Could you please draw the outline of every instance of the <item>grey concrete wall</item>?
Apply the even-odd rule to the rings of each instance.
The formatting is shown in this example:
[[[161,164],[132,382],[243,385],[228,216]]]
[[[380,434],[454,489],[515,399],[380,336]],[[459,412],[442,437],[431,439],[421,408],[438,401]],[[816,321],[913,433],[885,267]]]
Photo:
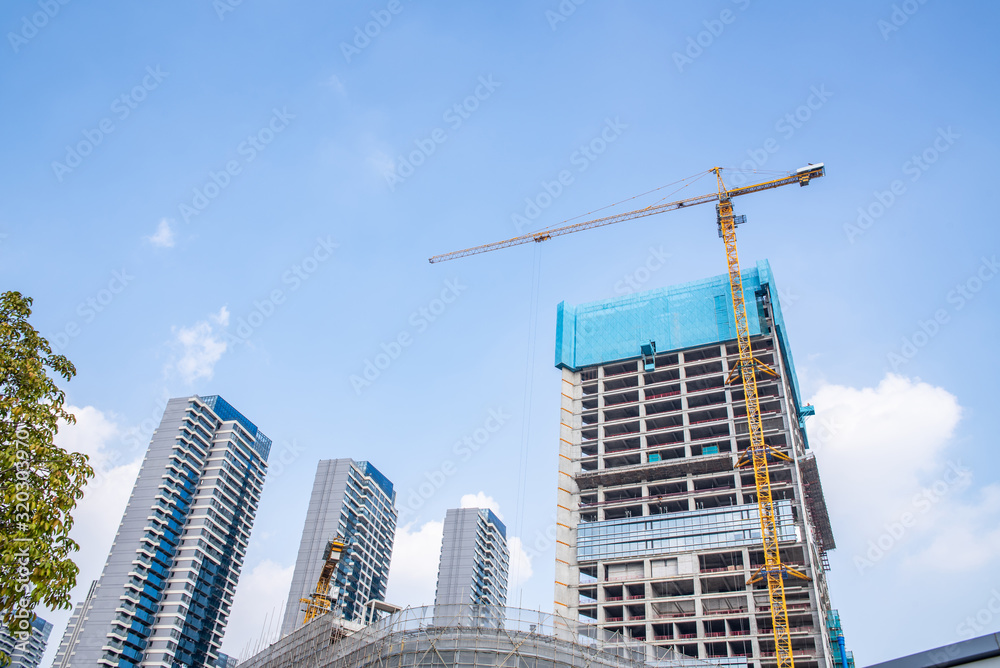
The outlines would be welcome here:
[[[81,628],[76,645],[66,665],[71,668],[94,668],[103,654],[102,647],[105,642],[122,595],[141,539],[144,534],[148,515],[158,489],[178,431],[187,412],[188,398],[176,398],[169,401],[160,424],[153,436],[144,458],[135,484],[96,589],[92,603]]]
[[[445,606],[478,604],[501,606],[506,604],[509,552],[506,546],[506,539],[492,522],[483,517],[484,510],[476,508],[448,509],[445,519],[435,599],[435,606]],[[476,592],[476,582],[488,577],[492,580],[491,590]]]
[[[306,598],[314,591],[323,566],[323,554],[328,541],[337,536],[352,460],[346,459],[322,460],[318,464],[307,512],[303,522],[303,529],[289,593],[286,603],[281,634],[286,635],[301,625],[304,615],[300,599]]]
[[[479,602],[471,600],[471,586],[476,564],[476,536],[479,519],[478,509],[448,509],[444,523],[435,599],[435,605],[459,605]]]

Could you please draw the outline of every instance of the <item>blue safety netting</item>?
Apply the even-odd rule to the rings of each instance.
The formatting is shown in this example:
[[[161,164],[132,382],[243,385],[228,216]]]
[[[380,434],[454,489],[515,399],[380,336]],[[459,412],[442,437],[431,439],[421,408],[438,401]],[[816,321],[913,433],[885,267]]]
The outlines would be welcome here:
[[[577,370],[590,366],[641,357],[641,346],[655,341],[657,353],[735,340],[736,334],[728,274],[610,299],[573,306],[562,302],[557,306],[556,367]],[[798,385],[777,291],[768,261],[764,260],[742,273],[742,277],[749,330],[752,336],[771,333],[760,329],[762,322],[768,327],[767,320],[761,317],[765,286],[770,297],[777,337],[793,387],[796,408],[802,411]]]

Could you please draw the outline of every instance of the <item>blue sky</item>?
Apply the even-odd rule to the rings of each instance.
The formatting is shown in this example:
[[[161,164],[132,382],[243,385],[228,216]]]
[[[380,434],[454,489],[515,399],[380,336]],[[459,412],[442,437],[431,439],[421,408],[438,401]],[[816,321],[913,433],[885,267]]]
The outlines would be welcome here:
[[[430,266],[427,257],[548,226],[719,166],[762,170],[731,177],[755,179],[822,160],[829,174],[806,189],[786,188],[737,200],[743,262],[769,258],[777,281],[804,395],[818,406],[811,425],[839,547],[832,555],[831,593],[860,666],[999,629],[992,608],[1000,550],[995,414],[998,232],[990,210],[996,138],[994,4],[921,1],[770,5],[754,0],[677,3],[515,2],[447,8],[402,0],[351,5],[308,2],[101,3],[44,1],[7,3],[0,10],[4,162],[0,168],[0,273],[4,286],[35,298],[33,321],[79,368],[67,391],[82,420],[60,440],[92,454],[102,474],[80,507],[81,589],[100,572],[143,448],[168,396],[221,393],[274,439],[273,462],[225,649],[239,655],[285,597],[315,462],[330,457],[369,459],[395,483],[408,515],[397,542],[414,558],[393,564],[389,596],[404,604],[429,603],[443,513],[469,494],[496,505],[522,544],[511,603],[550,610],[559,373],[552,367],[555,305],[609,298],[635,285],[648,289],[723,273],[725,259],[707,206],[449,263]],[[455,445],[488,425],[498,425],[468,457]],[[677,192],[676,184],[625,206],[644,204]],[[675,197],[712,191],[706,177]],[[52,645],[57,644],[67,613],[58,612]]]

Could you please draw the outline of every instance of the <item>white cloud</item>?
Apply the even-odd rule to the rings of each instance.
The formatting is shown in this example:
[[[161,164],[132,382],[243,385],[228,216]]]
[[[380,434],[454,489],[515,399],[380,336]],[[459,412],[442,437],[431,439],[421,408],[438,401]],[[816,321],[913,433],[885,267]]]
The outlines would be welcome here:
[[[266,558],[248,572],[244,572],[239,581],[231,615],[225,633],[222,650],[229,655],[242,659],[251,655],[260,642],[260,649],[279,638],[280,627],[291,583],[294,567],[282,565]]]
[[[172,227],[172,220],[165,218],[160,220],[155,233],[145,238],[156,246],[166,248],[172,248],[175,244],[174,231]]]
[[[79,407],[67,405],[66,409],[76,417],[76,423],[72,425],[60,422],[59,430],[55,438],[55,444],[69,451],[86,454],[90,459],[89,463],[96,469],[102,469],[109,456],[108,444],[114,439],[120,437],[121,431],[113,416],[107,415],[93,406]]]
[[[430,521],[417,528],[411,523],[397,528],[388,580],[387,601],[397,605],[414,607],[433,605],[435,593],[443,530],[443,521]]]
[[[443,521],[430,521],[418,527],[411,523],[397,528],[388,582],[387,600],[391,603],[404,606],[431,606],[434,602],[443,533]],[[508,528],[509,569],[508,598],[513,603],[517,592],[533,575],[532,560],[519,537],[511,536]],[[493,498],[481,491],[475,494],[466,494],[461,497],[460,508],[489,508],[502,520],[499,505]]]
[[[62,448],[87,454],[95,475],[84,490],[84,495],[73,514],[74,524],[71,535],[81,546],[77,563],[81,570],[77,586],[89,586],[90,580],[98,578],[118,527],[140,467],[142,453],[138,453],[132,461],[125,461],[117,448],[125,430],[110,416],[91,406],[81,408],[70,406],[69,410],[77,417],[75,425],[62,425],[54,441]]]
[[[951,574],[966,574],[994,564],[1000,554],[1000,485],[992,484],[981,488],[972,503],[962,503],[955,499],[946,499],[937,510],[935,530],[927,545],[906,555],[903,564],[909,573],[937,572]]]
[[[209,320],[200,321],[189,327],[174,328],[174,339],[172,343],[177,353],[165,370],[168,374],[177,373],[186,383],[190,384],[200,379],[212,379],[215,365],[229,347],[220,330],[229,323],[229,312],[224,305],[217,314],[211,314]]]
[[[230,318],[230,313],[225,305],[220,309],[219,314],[213,314],[210,316],[216,323],[222,327],[228,326]]]
[[[956,397],[942,388],[888,373],[876,387],[858,388],[835,385],[823,385],[812,398],[817,415],[807,421],[811,444],[819,460],[825,488],[832,506],[851,522],[853,528],[870,530],[895,517],[905,510],[914,494],[943,473],[947,465],[944,456],[962,413]]]
[[[942,388],[889,373],[875,388],[859,388],[825,384],[812,399],[818,415],[807,422],[812,446],[817,452],[826,497],[840,550],[849,558],[859,574],[890,562],[913,574],[930,572],[969,573],[995,562],[1000,550],[1000,485],[982,485],[972,494],[963,493],[982,475],[966,466],[952,440],[963,413],[956,397]]]
[[[511,537],[508,542],[509,556],[509,567],[508,602],[512,605],[517,605],[517,591],[533,576],[532,558],[524,548],[521,537]]]
[[[503,515],[500,511],[499,503],[482,491],[475,494],[466,494],[461,497],[460,504],[460,508],[470,508],[489,509],[493,511],[502,522],[504,519]]]
[[[342,81],[336,75],[332,75],[324,84],[332,88],[339,94],[346,97],[346,89]]]
[[[395,161],[390,155],[383,151],[378,149],[374,149],[368,154],[367,161],[370,166],[378,173],[378,175],[383,177],[394,174],[396,170]]]
[[[893,638],[896,646],[920,649],[996,630],[966,620],[986,612],[995,624],[995,614],[987,609],[1000,565],[1000,489],[993,471],[975,466],[969,450],[989,447],[989,443],[969,443],[957,436],[963,410],[955,396],[938,386],[889,374],[874,387],[822,386],[815,395],[816,416],[808,420],[810,440],[816,450],[837,545],[830,580],[835,605],[840,606],[848,636],[863,638],[866,629],[879,628],[879,637]],[[898,654],[882,652],[886,644],[867,642],[868,665]],[[889,620],[872,601],[896,601],[896,612]],[[944,586],[926,587],[929,576]],[[928,611],[933,611],[934,623],[927,626]]]

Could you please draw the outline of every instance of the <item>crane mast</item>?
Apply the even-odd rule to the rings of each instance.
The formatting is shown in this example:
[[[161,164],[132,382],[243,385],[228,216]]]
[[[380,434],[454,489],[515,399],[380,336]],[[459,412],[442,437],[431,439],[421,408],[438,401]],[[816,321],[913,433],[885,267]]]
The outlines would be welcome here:
[[[304,604],[303,611],[305,612],[303,624],[307,623],[318,617],[331,611],[334,601],[338,598],[336,589],[332,586],[337,567],[340,561],[344,547],[344,541],[338,537],[327,542],[324,552],[324,563],[314,592],[307,598],[303,598],[299,600]],[[335,589],[332,595],[330,589]]]
[[[760,527],[765,560],[762,570],[767,582],[775,645],[775,653],[779,668],[794,666],[784,587],[784,573],[780,559],[779,540],[771,487],[756,381],[757,362],[753,356],[736,240],[736,222],[731,201],[722,179],[720,170],[715,168],[719,192],[717,209],[720,232],[724,242],[739,352],[739,369],[742,380],[750,444],[748,450],[754,473]]]
[[[732,203],[733,197],[796,183],[805,187],[811,179],[825,176],[824,164],[820,163],[801,168],[783,177],[743,187],[727,189],[722,178],[722,168],[715,167],[708,171],[716,175],[717,192],[545,230],[505,240],[432,257],[429,262],[436,263],[532,242],[542,242],[554,237],[705,203],[716,202],[718,228],[724,243],[739,353],[738,366],[733,369],[727,382],[734,381],[738,370],[743,388],[750,445],[736,463],[736,468],[753,467],[761,537],[764,554],[764,563],[747,584],[765,580],[767,584],[778,668],[794,668],[784,584],[785,576],[810,579],[802,573],[781,563],[778,527],[771,490],[768,457],[790,462],[789,457],[765,444],[756,380],[757,371],[777,376],[775,371],[755,358],[752,349],[736,240],[736,226],[742,222],[742,216],[735,216]]]

